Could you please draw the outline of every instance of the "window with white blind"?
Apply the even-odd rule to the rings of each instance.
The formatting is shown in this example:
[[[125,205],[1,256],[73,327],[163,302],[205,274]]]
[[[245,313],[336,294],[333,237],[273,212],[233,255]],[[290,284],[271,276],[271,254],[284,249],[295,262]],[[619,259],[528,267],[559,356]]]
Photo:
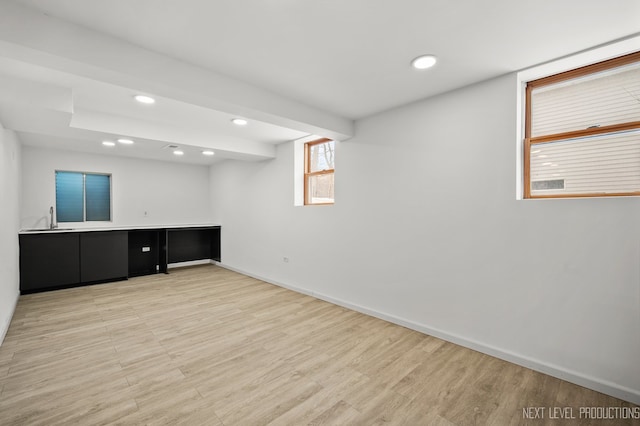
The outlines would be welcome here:
[[[111,175],[101,174],[61,171],[55,171],[56,193],[56,217],[58,222],[111,221]]]
[[[528,82],[526,88],[526,103],[524,157],[524,198],[581,197],[627,195],[640,195],[640,51],[599,63]]]

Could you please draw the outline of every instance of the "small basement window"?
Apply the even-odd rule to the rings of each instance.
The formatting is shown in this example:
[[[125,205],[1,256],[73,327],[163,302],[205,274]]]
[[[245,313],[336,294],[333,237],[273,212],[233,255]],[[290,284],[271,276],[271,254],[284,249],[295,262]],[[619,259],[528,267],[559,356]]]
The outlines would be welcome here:
[[[640,51],[532,81],[526,83],[524,158],[524,198],[533,198],[619,196],[640,195]]]
[[[335,152],[335,141],[328,139],[321,139],[305,143],[304,148],[305,165],[304,176],[304,205],[314,205],[333,204],[335,199],[334,194]]]
[[[111,174],[101,174],[61,171],[55,171],[56,195],[56,217],[58,222],[111,221]]]

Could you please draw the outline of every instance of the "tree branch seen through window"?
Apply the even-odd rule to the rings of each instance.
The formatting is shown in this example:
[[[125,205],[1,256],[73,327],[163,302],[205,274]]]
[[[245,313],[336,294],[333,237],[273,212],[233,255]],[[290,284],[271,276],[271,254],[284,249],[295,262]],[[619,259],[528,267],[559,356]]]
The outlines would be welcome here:
[[[334,177],[335,167],[334,163],[335,153],[335,142],[327,138],[305,143],[305,205],[334,204]]]

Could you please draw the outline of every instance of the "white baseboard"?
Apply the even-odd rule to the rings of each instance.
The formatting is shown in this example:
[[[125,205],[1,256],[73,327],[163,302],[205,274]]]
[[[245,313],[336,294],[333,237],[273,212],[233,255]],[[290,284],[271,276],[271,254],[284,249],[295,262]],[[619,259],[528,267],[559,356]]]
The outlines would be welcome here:
[[[7,318],[4,320],[4,324],[2,324],[2,329],[0,329],[0,347],[4,341],[5,338],[10,326],[12,319],[13,318],[18,301],[20,294],[18,293],[15,298],[13,303],[10,309],[10,312]]]
[[[489,345],[461,336],[411,321],[397,316],[378,311],[356,304],[307,289],[269,279],[220,262],[212,262],[222,267],[260,280],[281,287],[303,294],[307,295],[371,316],[432,336],[436,337],[485,354],[573,383],[614,397],[640,405],[640,390],[628,388],[615,383],[594,377],[559,366]]]
[[[167,265],[167,269],[170,269],[184,267],[201,265],[214,263],[215,261],[208,259],[204,259],[202,260],[189,261],[172,263]]]

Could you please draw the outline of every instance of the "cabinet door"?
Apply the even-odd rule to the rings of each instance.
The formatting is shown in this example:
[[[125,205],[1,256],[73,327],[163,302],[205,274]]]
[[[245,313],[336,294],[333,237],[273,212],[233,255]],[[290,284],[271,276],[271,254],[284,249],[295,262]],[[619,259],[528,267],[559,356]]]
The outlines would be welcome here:
[[[159,236],[163,231],[155,230],[133,230],[128,232],[128,254],[129,268],[128,273],[130,277],[153,274],[157,273],[157,269],[160,262],[159,253],[160,253]]]
[[[82,283],[86,283],[128,278],[128,235],[127,231],[105,231],[103,232],[88,232],[80,234],[80,278]]]
[[[75,233],[61,233],[59,234],[46,234],[20,235],[20,291],[26,293],[43,289],[59,287],[80,283],[79,244],[79,235]]]

